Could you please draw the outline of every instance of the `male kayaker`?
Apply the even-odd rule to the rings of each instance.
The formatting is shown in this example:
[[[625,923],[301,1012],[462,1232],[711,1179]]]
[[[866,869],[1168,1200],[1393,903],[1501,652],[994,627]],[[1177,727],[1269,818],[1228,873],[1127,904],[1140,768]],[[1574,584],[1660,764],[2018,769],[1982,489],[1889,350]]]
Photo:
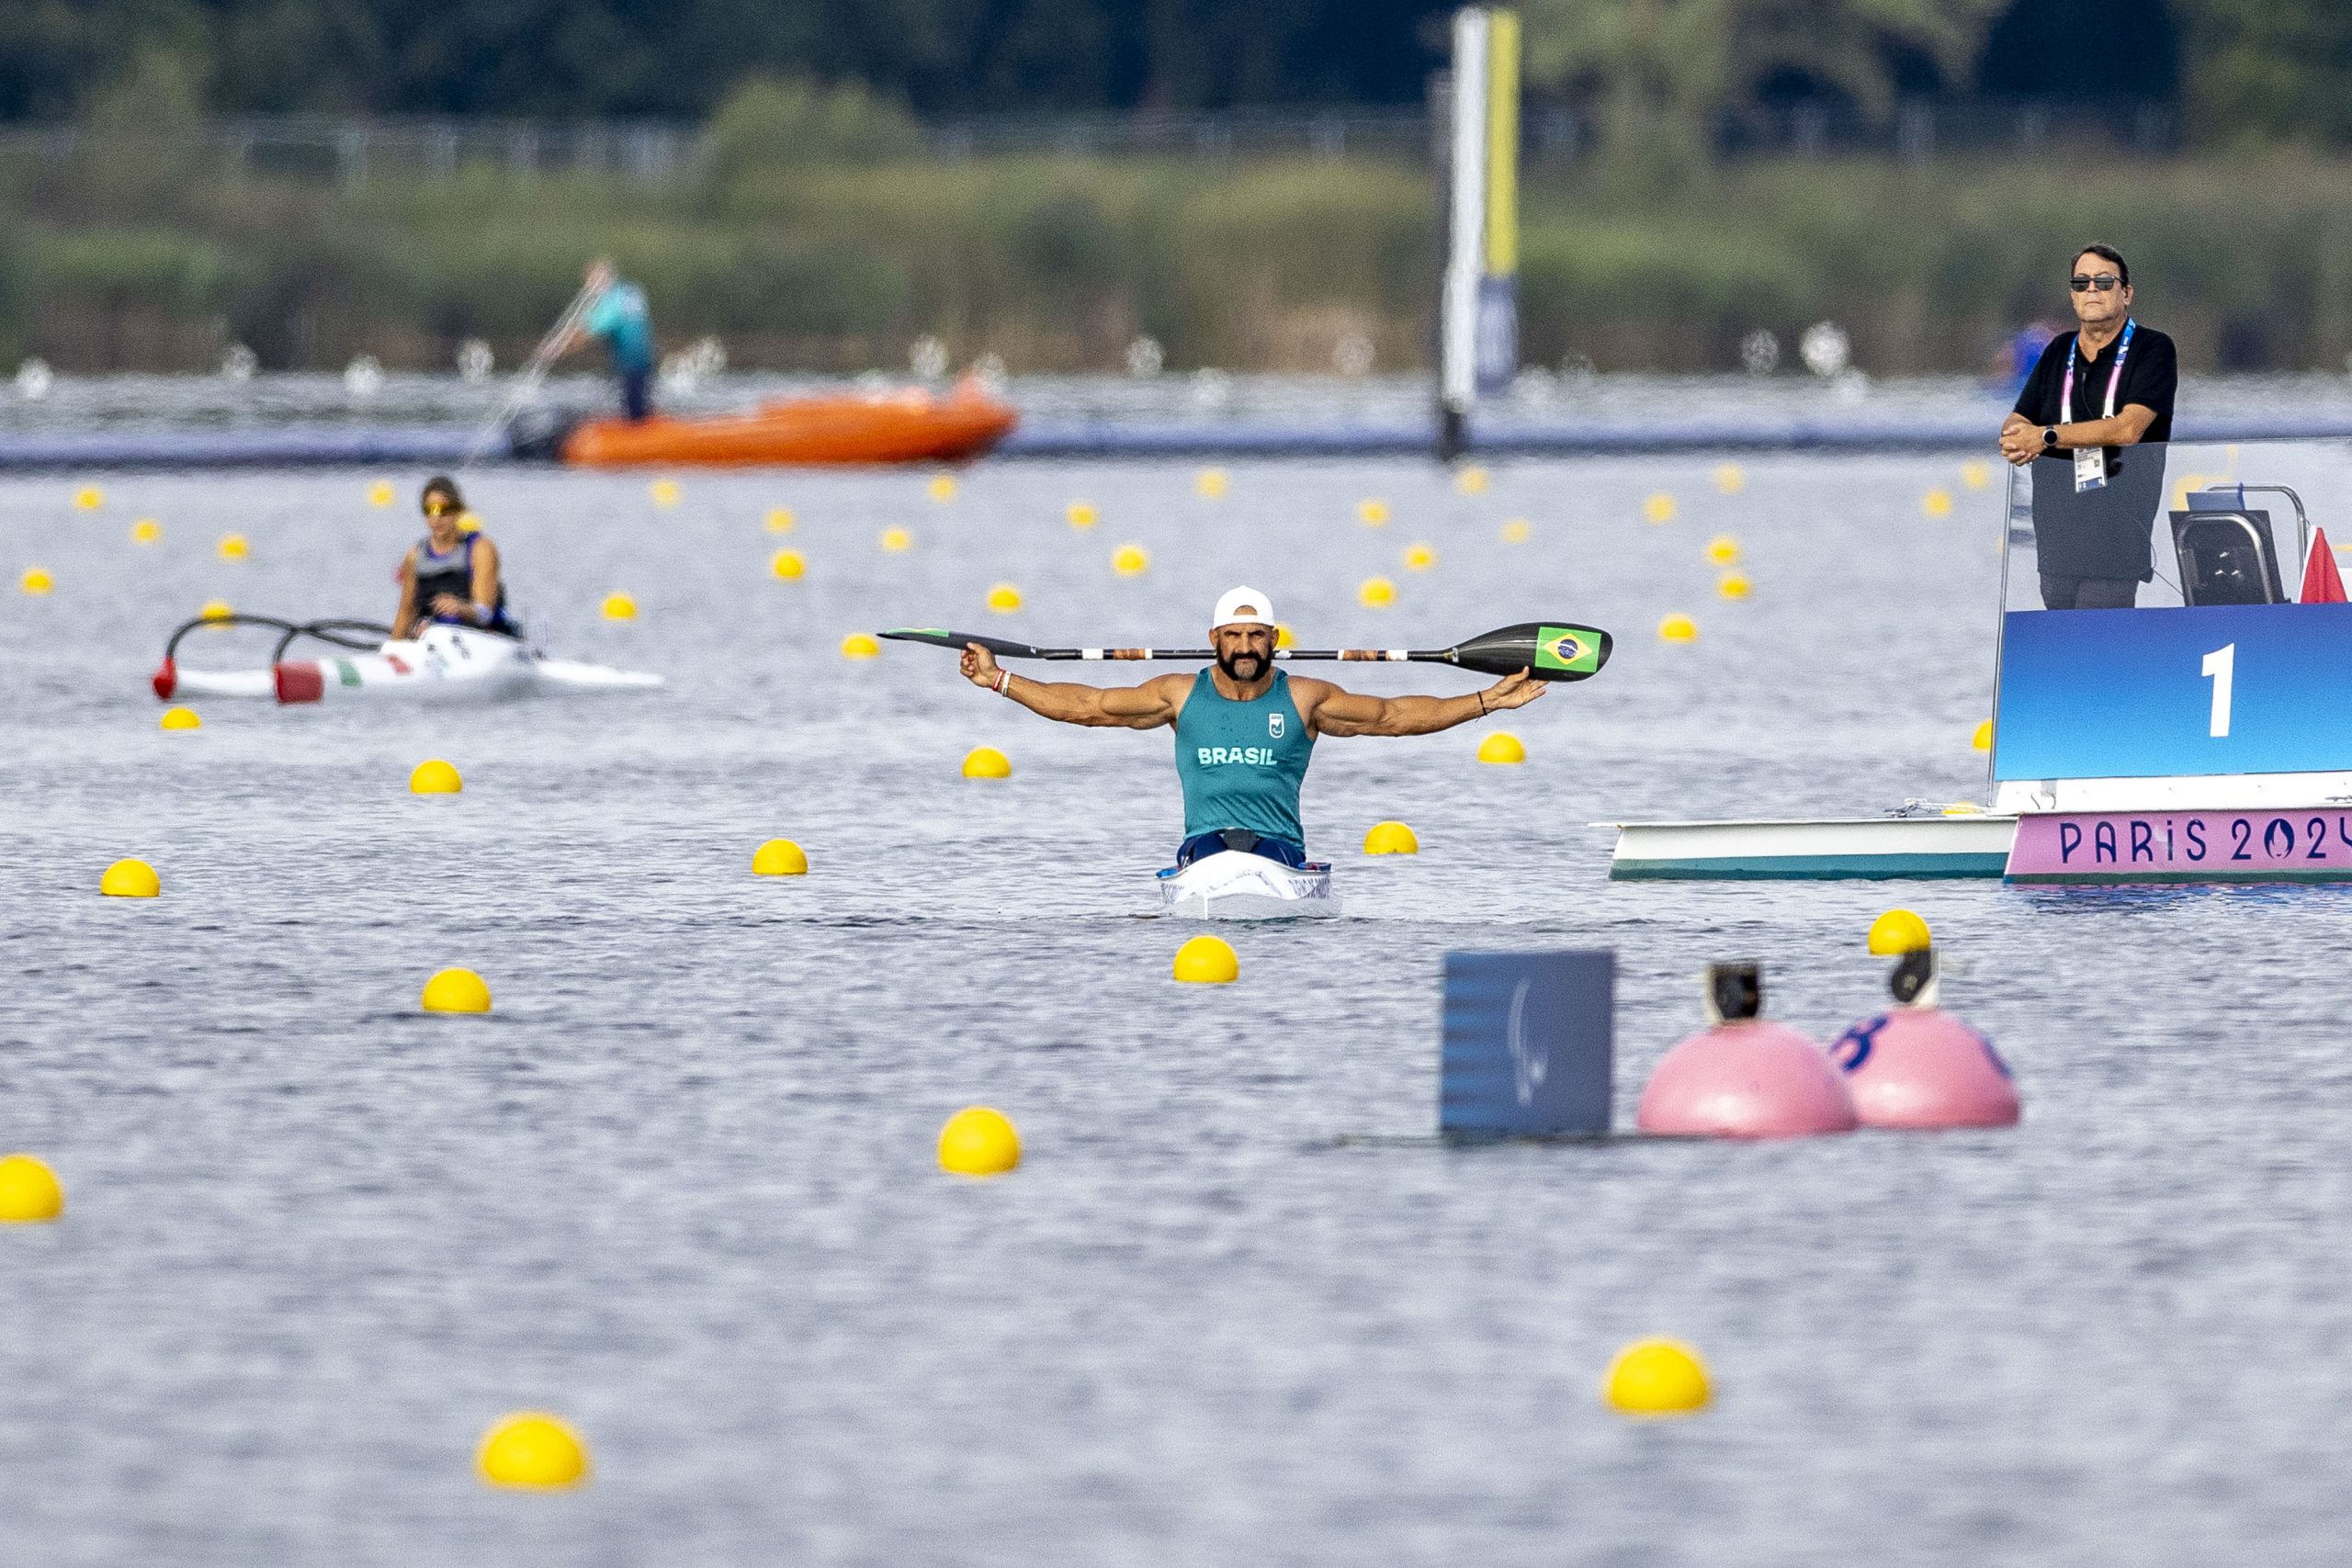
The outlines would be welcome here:
[[[421,499],[428,533],[405,555],[398,574],[402,594],[392,623],[395,637],[413,637],[431,624],[457,625],[519,637],[519,629],[508,615],[497,547],[485,535],[464,525],[469,517],[454,479],[437,475],[425,483]]]
[[[650,386],[657,360],[647,295],[639,286],[621,278],[611,260],[600,258],[587,267],[584,285],[594,296],[578,325],[559,351],[559,358],[594,338],[605,342],[628,419],[633,422],[645,420],[650,414]]]
[[[1351,693],[1326,680],[1287,674],[1274,666],[1275,627],[1268,596],[1244,585],[1227,592],[1216,604],[1210,637],[1216,663],[1191,675],[1169,673],[1131,687],[1102,688],[1077,683],[1038,682],[1000,668],[985,647],[967,644],[959,666],[966,678],[1048,718],[1087,727],[1174,728],[1177,769],[1185,806],[1184,839],[1176,863],[1227,849],[1251,852],[1295,867],[1306,863],[1299,797],[1314,741],[1323,736],[1430,734],[1534,701],[1545,689],[1522,670],[1477,693],[1448,698],[1410,695],[1386,698]]]
[[[2140,585],[2154,575],[2151,536],[2162,502],[2163,444],[2170,440],[2177,380],[2177,349],[2167,334],[2135,321],[2130,268],[2120,252],[2107,244],[2091,244],[2075,254],[2069,284],[2078,330],[2050,341],[1999,432],[1999,450],[2016,467],[2032,466],[2038,570],[2043,605],[2053,610],[2131,608]],[[2115,453],[2144,443],[2159,449],[2133,457],[2143,483],[2109,486],[2123,475]]]

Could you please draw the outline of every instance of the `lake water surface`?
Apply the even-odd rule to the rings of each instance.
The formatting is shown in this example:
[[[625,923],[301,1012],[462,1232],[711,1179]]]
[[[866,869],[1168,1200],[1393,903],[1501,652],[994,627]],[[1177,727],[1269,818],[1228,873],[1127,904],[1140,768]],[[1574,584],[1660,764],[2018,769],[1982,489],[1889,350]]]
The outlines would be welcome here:
[[[1182,464],[982,465],[942,504],[922,473],[687,475],[671,509],[633,478],[503,469],[469,479],[530,624],[558,652],[667,674],[663,694],[440,712],[200,703],[200,732],[161,734],[146,682],[167,632],[209,597],[286,615],[389,616],[420,474],[376,510],[366,472],[105,477],[102,508],[74,506],[81,475],[0,480],[0,568],[49,568],[54,593],[0,593],[0,1145],[45,1156],[69,1189],[64,1223],[0,1233],[0,1559],[30,1564],[1304,1564],[2323,1563],[2343,1557],[2352,1076],[2335,1014],[2352,900],[2332,888],[2074,891],[1955,885],[1611,885],[1606,819],[1859,811],[1983,795],[2002,503],[1948,458],[1747,460],[1734,495],[1702,459],[1504,463],[1478,496],[1418,462],[1235,464],[1216,502]],[[1611,667],[1508,718],[1429,739],[1325,742],[1306,791],[1310,849],[1336,863],[1347,919],[1237,931],[1238,985],[1178,987],[1168,964],[1187,931],[1147,916],[1181,823],[1168,737],[1055,728],[960,682],[938,649],[842,660],[848,631],[951,624],[1044,641],[1192,643],[1221,589],[1259,585],[1307,644],[1439,645],[1497,624],[1565,615],[1618,631]],[[1864,929],[1890,903],[1917,908],[1958,962],[1945,1000],[1999,1043],[2028,1106],[2016,1130],[1727,1146],[1645,1141],[1453,1149],[1433,1142],[1439,966],[1450,948],[1611,947],[1620,957],[1619,1120],[1659,1054],[1700,1024],[1696,976],[1711,958],[1765,960],[1770,1012],[1826,1039],[1883,996]],[[594,1446],[594,1483],[569,1495],[492,1493],[469,1469],[484,1426],[526,1406],[563,1413]],[[1720,1401],[1695,1420],[1630,1425],[1595,1398],[1613,1351],[1658,1332],[1705,1351]],[[932,1159],[941,1121],[981,1101],[1019,1122],[1025,1164],[989,1183],[944,1177]],[[480,969],[498,998],[487,1020],[421,1016],[417,987],[449,964]],[[98,873],[126,854],[158,867],[161,900],[100,899]],[[1703,545],[1736,535],[1755,596],[1724,603]],[[779,835],[808,848],[807,879],[752,879],[751,850]],[[1468,690],[1450,671],[1348,670],[1368,690]],[[1394,817],[1419,832],[1419,857],[1365,859],[1364,829]],[[408,770],[435,755],[463,771],[461,796],[411,797]],[[1478,735],[1506,725],[1527,741],[1527,766],[1476,764]],[[957,762],[979,743],[1012,757],[1010,782],[966,783]],[[1654,639],[1668,611],[1699,619],[1693,646]],[[1374,573],[1399,583],[1392,608],[1358,605]],[[1122,542],[1151,552],[1142,577],[1110,571]],[[801,582],[769,574],[779,546],[807,556]],[[982,608],[1000,580],[1025,595],[1014,616]],[[598,617],[611,591],[636,596],[634,624]]]

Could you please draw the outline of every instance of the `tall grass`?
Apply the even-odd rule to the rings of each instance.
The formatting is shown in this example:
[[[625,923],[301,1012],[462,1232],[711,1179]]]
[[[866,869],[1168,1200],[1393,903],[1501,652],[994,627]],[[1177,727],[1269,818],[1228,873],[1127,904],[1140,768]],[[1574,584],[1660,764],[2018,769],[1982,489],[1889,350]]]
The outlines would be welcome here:
[[[1018,370],[1114,369],[1138,333],[1159,339],[1171,367],[1325,369],[1342,338],[1366,336],[1387,368],[1421,363],[1434,289],[1436,197],[1421,169],[1374,163],[1017,158],[743,164],[655,191],[594,176],[521,181],[487,166],[428,183],[380,179],[351,190],[175,165],[161,186],[133,141],[95,142],[66,167],[0,168],[0,359],[35,352],[69,369],[204,367],[232,341],[251,344],[271,367],[333,367],[365,350],[393,365],[447,366],[460,339],[485,336],[511,362],[571,298],[586,258],[609,253],[649,288],[666,343],[717,333],[737,363],[842,370],[902,365],[912,338],[936,333],[959,358],[991,350]],[[1825,318],[1849,330],[1860,365],[1883,372],[1973,369],[2023,320],[2065,314],[2062,278],[2076,246],[2105,238],[2132,256],[2143,316],[2176,333],[2191,366],[2340,367],[2352,350],[2352,160],[2285,150],[2260,157],[2135,163],[2078,155],[2042,162],[1765,162],[1713,169],[1670,191],[1632,191],[1593,176],[1533,178],[1526,190],[1521,290],[1524,357],[1538,364],[1581,355],[1605,368],[1733,369],[1742,335],[1761,326],[1787,337]]]

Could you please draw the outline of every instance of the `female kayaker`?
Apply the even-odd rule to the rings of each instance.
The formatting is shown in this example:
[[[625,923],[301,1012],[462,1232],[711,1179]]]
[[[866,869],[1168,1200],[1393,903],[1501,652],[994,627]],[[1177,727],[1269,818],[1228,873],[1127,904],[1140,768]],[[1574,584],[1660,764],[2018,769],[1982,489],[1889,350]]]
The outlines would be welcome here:
[[[462,525],[466,507],[454,479],[437,475],[425,482],[421,498],[428,532],[405,556],[398,574],[402,594],[392,624],[397,637],[413,637],[432,623],[462,626],[514,637],[521,634],[507,613],[497,547],[486,536]]]

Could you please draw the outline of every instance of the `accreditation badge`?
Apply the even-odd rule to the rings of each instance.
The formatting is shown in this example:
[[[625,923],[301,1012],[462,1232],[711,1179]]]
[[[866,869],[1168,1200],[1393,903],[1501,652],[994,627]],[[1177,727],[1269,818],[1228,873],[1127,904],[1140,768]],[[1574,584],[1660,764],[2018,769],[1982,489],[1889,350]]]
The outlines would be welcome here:
[[[2078,493],[2102,489],[2106,486],[2106,454],[2103,446],[2077,448],[2074,453],[2075,490]]]

